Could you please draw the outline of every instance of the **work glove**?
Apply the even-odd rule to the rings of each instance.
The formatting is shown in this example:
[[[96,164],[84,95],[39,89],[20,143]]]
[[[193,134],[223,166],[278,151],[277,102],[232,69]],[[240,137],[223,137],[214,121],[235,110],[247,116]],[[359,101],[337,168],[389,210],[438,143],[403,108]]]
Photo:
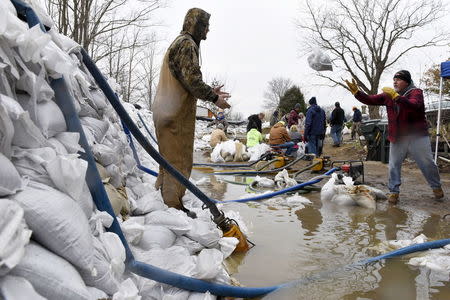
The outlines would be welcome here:
[[[353,95],[355,95],[359,90],[358,86],[355,79],[352,79],[352,82],[351,82],[347,80],[345,80],[346,85],[347,83],[348,88]]]
[[[384,93],[388,95],[390,99],[395,100],[398,96],[399,98],[399,95],[393,88],[387,87],[383,87],[382,90]]]

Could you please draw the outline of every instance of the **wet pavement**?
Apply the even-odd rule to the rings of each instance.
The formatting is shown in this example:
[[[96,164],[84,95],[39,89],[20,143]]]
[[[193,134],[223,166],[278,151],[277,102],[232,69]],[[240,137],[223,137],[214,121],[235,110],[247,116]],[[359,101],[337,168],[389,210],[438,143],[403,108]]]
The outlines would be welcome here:
[[[360,260],[381,254],[373,249],[383,241],[397,239],[412,239],[423,232],[430,240],[450,238],[450,222],[442,220],[441,216],[428,210],[406,205],[397,207],[389,205],[385,202],[379,202],[376,212],[358,207],[343,207],[328,203],[322,204],[318,191],[303,195],[313,202],[297,208],[286,206],[283,199],[259,202],[225,204],[221,209],[238,211],[248,227],[248,238],[257,245],[245,254],[234,255],[227,260],[227,267],[231,275],[243,285],[253,287],[279,284],[299,279],[295,286],[266,296],[265,299],[450,299],[449,274],[440,274],[406,264],[411,256],[396,258],[363,266],[348,268],[343,268]],[[236,176],[211,176],[194,169],[192,177],[196,180],[206,176],[210,178],[210,183],[200,188],[215,199],[239,199],[245,194],[249,197],[255,194],[246,194],[246,186],[235,183],[252,180]]]

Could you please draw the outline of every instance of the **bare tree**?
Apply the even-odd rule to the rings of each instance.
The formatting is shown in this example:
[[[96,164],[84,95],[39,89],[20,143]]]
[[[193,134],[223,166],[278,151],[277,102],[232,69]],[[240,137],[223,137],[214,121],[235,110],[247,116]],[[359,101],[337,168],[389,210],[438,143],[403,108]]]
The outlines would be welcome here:
[[[302,17],[297,23],[298,28],[308,34],[304,51],[309,50],[313,47],[318,47],[331,55],[334,65],[347,73],[356,80],[361,89],[370,95],[378,92],[380,80],[384,71],[398,62],[400,58],[412,50],[422,48],[444,44],[448,41],[448,34],[434,30],[432,34],[428,33],[424,40],[416,38],[419,31],[434,23],[445,15],[444,6],[440,0],[419,1],[397,0],[332,0],[327,2],[327,6],[313,6],[310,1],[306,1],[306,17]],[[337,78],[318,73],[317,75],[330,81],[334,87],[338,85],[347,88],[343,82]],[[378,107],[369,107],[370,118],[379,118]]]
[[[422,79],[424,84],[425,84],[425,91],[430,93],[433,94],[439,94],[440,90],[440,65],[434,65],[426,71]],[[448,96],[450,96],[450,83],[448,80],[444,80],[443,83],[442,90],[442,94]]]
[[[156,79],[158,75],[159,67],[155,61],[156,51],[156,44],[152,43],[144,52],[144,56],[141,64],[143,71],[139,79],[140,86],[142,87],[141,92],[141,97],[148,105],[148,109],[152,111],[152,103],[155,95],[155,91],[157,84]]]
[[[264,99],[263,107],[269,109],[276,109],[279,105],[281,97],[285,94],[287,90],[291,88],[293,84],[292,80],[286,78],[278,77],[269,81],[267,89],[264,93]]]
[[[92,55],[97,60],[101,59],[96,55],[93,55],[95,47],[101,47],[102,43],[106,37],[113,35],[130,26],[147,27],[151,18],[153,12],[161,6],[161,0],[104,0],[100,1],[94,0],[47,0],[46,4],[47,10],[55,21],[59,31],[68,36],[78,43]]]

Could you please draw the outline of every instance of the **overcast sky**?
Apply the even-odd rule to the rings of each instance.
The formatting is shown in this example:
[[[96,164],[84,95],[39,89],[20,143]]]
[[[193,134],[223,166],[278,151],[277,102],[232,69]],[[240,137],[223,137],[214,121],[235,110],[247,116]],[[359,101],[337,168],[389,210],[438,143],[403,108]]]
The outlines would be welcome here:
[[[300,87],[307,101],[311,96],[316,96],[319,105],[329,105],[339,100],[344,108],[350,110],[352,106],[358,103],[349,92],[340,87],[333,88],[316,85],[322,82],[315,76],[315,72],[307,65],[307,55],[300,56],[299,48],[302,41],[298,30],[295,25],[295,21],[299,16],[301,1],[297,0],[284,0],[280,1],[266,0],[168,0],[166,8],[158,10],[157,15],[165,25],[157,30],[166,38],[160,45],[163,54],[171,42],[180,32],[185,14],[189,8],[196,7],[202,8],[211,14],[210,25],[210,31],[206,41],[201,42],[202,70],[205,78],[210,81],[214,76],[226,81],[226,86],[232,94],[230,102],[235,109],[242,112],[245,116],[262,111],[263,95],[269,81],[275,77],[282,77],[289,78]],[[450,55],[448,48],[418,50],[398,62],[391,73],[401,69],[409,69],[417,84],[421,74],[433,64],[446,60]],[[381,87],[385,85],[392,85],[391,74],[383,80]],[[334,73],[327,71],[332,77]]]

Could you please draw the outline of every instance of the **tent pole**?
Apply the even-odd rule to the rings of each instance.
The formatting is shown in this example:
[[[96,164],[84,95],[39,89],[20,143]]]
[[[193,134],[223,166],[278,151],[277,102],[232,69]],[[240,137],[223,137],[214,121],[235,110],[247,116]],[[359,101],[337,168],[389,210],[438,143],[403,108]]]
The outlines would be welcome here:
[[[437,165],[438,149],[438,145],[440,133],[441,114],[442,93],[443,85],[443,79],[441,76],[440,81],[440,87],[439,100],[438,111],[437,122],[436,137],[435,154],[435,158],[434,160]]]

